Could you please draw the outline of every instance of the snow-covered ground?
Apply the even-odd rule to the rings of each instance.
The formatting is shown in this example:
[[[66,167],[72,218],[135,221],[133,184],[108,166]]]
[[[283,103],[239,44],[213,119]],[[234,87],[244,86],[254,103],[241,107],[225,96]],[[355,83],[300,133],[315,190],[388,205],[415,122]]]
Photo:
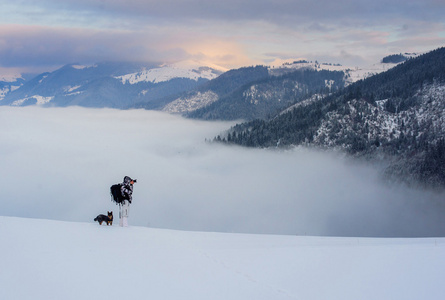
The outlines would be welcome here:
[[[166,64],[158,68],[154,68],[138,72],[116,77],[118,79],[122,80],[122,83],[127,84],[135,84],[139,82],[149,82],[156,83],[168,81],[175,78],[188,78],[196,81],[202,78],[210,80],[217,77],[226,70],[216,66],[208,67],[198,62],[187,61],[171,64]]]
[[[240,234],[178,231],[139,227],[100,226],[96,223],[81,223],[7,217],[0,217],[2,266],[0,270],[1,299],[165,299],[183,299],[280,300],[291,299],[394,300],[443,299],[445,292],[445,238],[395,239],[316,237]]]
[[[203,93],[199,92],[195,92],[194,95],[185,98],[181,97],[171,102],[164,107],[162,111],[174,114],[181,114],[199,109],[217,101],[219,98],[218,94],[209,90]]]
[[[348,85],[359,80],[365,79],[372,76],[386,71],[396,66],[401,63],[388,63],[378,62],[370,65],[362,66],[345,66],[338,64],[327,63],[311,62],[304,60],[297,60],[295,61],[289,60],[284,62],[283,61],[272,63],[274,64],[269,65],[270,69],[269,70],[270,74],[275,75],[280,75],[284,72],[300,69],[329,70],[330,71],[343,71],[346,75],[345,80]],[[413,58],[418,56],[421,54],[411,53],[412,54],[405,53],[404,55],[408,58]]]
[[[30,99],[35,99],[36,101],[36,105],[42,105],[48,103],[55,98],[53,97],[55,96],[50,97],[46,97],[38,95],[33,95],[35,96],[28,97],[14,101],[11,105],[14,106],[20,106],[26,101]]]
[[[0,112],[0,237],[2,263],[0,269],[0,299],[146,299],[279,300],[293,299],[392,300],[443,299],[445,292],[445,243],[443,223],[443,194],[400,187],[389,187],[377,181],[374,169],[348,161],[336,155],[300,149],[285,152],[245,149],[208,144],[202,141],[229,127],[230,123],[187,120],[163,113],[140,110],[120,110],[75,108],[1,107]],[[128,228],[119,228],[117,206],[110,201],[109,186],[121,180],[125,174],[137,178]],[[112,227],[92,222],[96,215],[114,209],[115,221]],[[422,236],[426,238],[366,238],[357,236]],[[313,235],[328,235],[332,237],[317,237]]]

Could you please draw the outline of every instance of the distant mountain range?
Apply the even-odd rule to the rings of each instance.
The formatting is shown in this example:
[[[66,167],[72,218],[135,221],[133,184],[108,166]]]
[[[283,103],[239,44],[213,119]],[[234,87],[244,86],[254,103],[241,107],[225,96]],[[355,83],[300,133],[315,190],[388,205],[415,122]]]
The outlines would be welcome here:
[[[376,64],[363,68],[342,66],[338,64],[322,63],[303,60],[291,61],[275,66],[255,66],[229,70],[196,62],[184,62],[173,64],[101,63],[90,66],[71,64],[52,72],[41,74],[29,80],[21,77],[0,81],[0,105],[24,106],[28,105],[106,107],[122,109],[135,108],[153,109],[200,119],[213,120],[244,120],[214,140],[251,147],[286,147],[300,145],[345,151],[351,155],[368,159],[385,165],[385,175],[394,179],[445,187],[445,47],[423,54],[408,53],[389,55]]]
[[[323,94],[330,93],[354,82],[388,70],[405,60],[418,55],[409,53],[397,55],[404,58],[397,61],[383,58],[381,62],[362,68],[356,67],[352,68],[330,63],[311,62],[303,60],[289,62],[276,66],[263,66],[249,67],[231,70],[216,78],[196,88],[181,95],[162,108],[163,111],[181,114],[191,118],[228,120],[245,119],[243,120],[266,119],[289,106],[309,97],[314,93]]]
[[[145,64],[139,63],[105,62],[89,66],[77,64],[69,64],[55,71],[41,74],[32,78],[19,75],[13,78],[0,78],[0,105],[25,106],[29,105],[50,106],[65,106],[106,107],[122,109],[133,108],[155,109],[196,118],[209,119],[245,119],[266,118],[310,93],[315,89],[324,87],[339,88],[359,79],[381,72],[395,65],[393,62],[381,63],[365,68],[348,68],[336,64],[300,61],[289,62],[279,66],[261,66],[227,70],[220,67],[192,61],[184,61],[173,64]],[[294,73],[300,70],[315,75],[311,70],[319,71],[318,82],[310,84]],[[344,76],[337,73],[342,72]]]
[[[87,66],[76,64],[67,65],[53,72],[41,74],[31,80],[19,82],[15,85],[0,82],[2,90],[2,99],[0,104],[18,106],[36,105],[47,106],[71,106],[124,108],[131,108],[137,103],[143,103],[149,108],[155,109],[161,107],[164,99],[177,94],[194,88],[222,74],[223,70],[204,66],[190,62],[166,65],[108,62]]]
[[[293,70],[277,76],[271,74],[270,68],[261,66],[229,71],[218,78],[201,87],[198,91],[190,92],[191,96],[198,98],[197,93],[204,95],[212,93],[216,100],[206,106],[186,113],[188,117],[210,120],[214,119],[227,120],[245,119],[243,120],[267,119],[291,105],[306,98],[314,92],[329,93],[344,87],[345,83],[344,72],[336,71],[305,69]],[[191,97],[179,99],[183,101],[189,101]]]
[[[445,187],[445,47],[410,59],[389,70],[369,77],[332,92],[314,94],[304,100],[298,102],[268,119],[258,119],[237,125],[215,140],[251,147],[285,147],[301,145],[329,149],[338,149],[358,157],[363,157],[386,165],[384,173],[388,178],[426,185]]]

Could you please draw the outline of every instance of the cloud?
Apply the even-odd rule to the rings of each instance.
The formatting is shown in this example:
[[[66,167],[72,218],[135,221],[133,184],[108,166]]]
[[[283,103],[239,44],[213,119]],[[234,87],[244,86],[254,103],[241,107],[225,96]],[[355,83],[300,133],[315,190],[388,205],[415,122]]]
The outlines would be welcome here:
[[[118,207],[110,201],[109,187],[127,175],[139,179],[134,189],[134,200],[130,210],[130,225],[147,226],[188,230],[311,235],[404,236],[444,236],[445,230],[442,225],[444,212],[443,195],[400,187],[390,187],[380,182],[377,170],[365,164],[354,163],[337,154],[298,149],[283,151],[229,147],[206,143],[205,138],[209,139],[230,127],[231,123],[194,121],[153,111],[70,108],[22,108],[0,107],[0,164],[2,168],[0,175],[0,204],[4,215],[72,221],[91,222],[96,215],[111,210],[118,216]]]
[[[204,62],[209,62],[230,68],[245,64],[251,61],[243,53],[242,48],[234,41],[230,39],[216,38],[203,32],[196,32],[192,33],[186,30],[171,28],[160,28],[153,26],[144,31],[104,30],[77,28],[57,28],[42,26],[20,25],[0,25],[0,67],[9,68],[26,67],[30,69],[40,69],[42,73],[69,63],[83,63],[87,64],[105,61],[169,62],[191,59],[198,59]]]
[[[72,29],[68,30],[48,27],[36,26],[20,26],[4,25],[0,27],[0,40],[5,44],[0,49],[0,64],[5,67],[20,66],[59,66],[70,62],[85,61],[94,62],[120,58],[122,51],[128,55],[141,56],[136,46],[131,43],[131,39],[124,33],[88,30],[84,29]]]
[[[289,0],[225,1],[178,0],[155,1],[86,0],[66,1],[45,0],[39,1],[24,0],[17,4],[12,2],[4,6],[0,14],[0,67],[39,67],[44,71],[69,63],[91,63],[107,60],[134,60],[167,62],[200,57],[205,62],[217,63],[226,68],[232,68],[265,63],[280,57],[270,57],[269,53],[280,53],[291,58],[306,57],[311,60],[320,60],[324,57],[336,57],[347,59],[340,53],[347,52],[362,59],[334,61],[347,65],[355,65],[359,62],[374,63],[392,52],[411,52],[431,50],[440,46],[445,42],[443,16],[445,5],[438,1],[354,1],[350,0],[328,1]],[[426,35],[429,39],[427,44],[419,43]]]
[[[69,0],[62,3],[54,0],[39,0],[39,6],[54,13],[82,12],[83,14],[108,15],[112,18],[153,18],[157,20],[186,20],[190,21],[199,20],[222,20],[226,21],[249,20],[262,20],[277,24],[305,24],[309,21],[324,21],[329,22],[335,21],[353,20],[361,23],[370,22],[378,23],[382,21],[390,22],[389,18],[408,18],[422,20],[441,21],[445,5],[439,1],[432,0],[426,1],[411,1],[393,0],[389,1],[377,0],[372,2],[348,0],[331,1],[325,0],[315,2],[307,0],[292,1],[288,0],[273,0],[239,1],[235,0],[217,1],[209,1],[191,0],[185,1],[169,0],[161,1],[133,0],[129,1],[113,0],[109,1],[93,0]],[[22,5],[35,7],[34,1],[23,1]]]

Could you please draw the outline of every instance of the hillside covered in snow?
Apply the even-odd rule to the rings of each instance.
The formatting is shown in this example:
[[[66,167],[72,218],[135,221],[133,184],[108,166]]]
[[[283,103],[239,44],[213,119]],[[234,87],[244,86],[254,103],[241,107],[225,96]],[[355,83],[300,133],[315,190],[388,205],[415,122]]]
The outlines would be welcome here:
[[[356,82],[336,92],[326,95],[316,95],[306,100],[299,102],[268,120],[256,120],[238,125],[220,139],[227,142],[252,147],[285,147],[303,145],[343,151],[358,157],[363,157],[388,164],[385,173],[393,179],[424,184],[445,187],[445,126],[445,49],[441,48],[409,60],[387,71]]]
[[[62,106],[105,107],[122,109],[135,108],[142,108],[150,110],[160,110],[170,113],[185,115],[193,118],[231,120],[238,119],[251,120],[257,118],[264,119],[314,93],[328,93],[356,81],[385,71],[400,63],[398,55],[398,60],[384,59],[379,63],[365,67],[348,67],[330,63],[309,62],[304,60],[283,63],[279,65],[244,67],[238,69],[228,70],[216,65],[189,60],[172,63],[103,62],[90,65],[69,64],[51,72],[46,72],[25,80],[19,76],[7,79],[0,79],[0,105],[58,107]],[[311,72],[319,75],[319,80],[310,82],[294,74]]]
[[[233,123],[196,121],[165,113],[143,110],[92,109],[78,107],[54,108],[1,106],[0,114],[0,166],[1,213],[0,226],[2,264],[0,270],[0,294],[2,299],[146,299],[232,299],[283,300],[298,299],[393,300],[442,299],[444,294],[445,259],[444,194],[383,183],[378,179],[374,167],[353,161],[343,156],[300,147],[283,151],[244,148],[203,142]],[[120,182],[125,174],[137,178],[130,208],[129,228],[118,227],[118,207],[110,200],[109,185]],[[115,218],[113,226],[100,225],[92,219],[113,210]]]
[[[259,235],[177,231],[138,227],[100,226],[96,223],[80,223],[6,217],[0,216],[0,228],[3,244],[2,251],[3,261],[0,270],[1,298],[18,300],[33,299],[138,299],[233,299],[281,300],[302,299],[324,300],[330,298],[349,300],[395,300],[442,299],[445,292],[445,287],[442,283],[445,276],[445,238],[405,239],[388,239]]]
[[[48,107],[60,106],[109,107],[122,109],[131,107],[138,103],[145,103],[150,109],[159,108],[168,103],[170,97],[192,89],[203,83],[219,76],[225,70],[212,68],[197,62],[188,61],[174,64],[161,64],[113,62],[104,62],[91,65],[70,64],[54,71],[41,74],[15,87],[0,83],[0,105],[23,106],[34,105]]]
[[[267,119],[288,106],[306,99],[314,94],[326,95],[343,87],[353,83],[386,71],[409,59],[419,56],[413,53],[385,56],[381,61],[368,66],[343,66],[339,64],[302,60],[292,60],[285,62],[275,63],[265,66],[247,67],[228,71],[224,75],[183,94],[161,109],[170,113],[182,114],[193,118],[208,119],[237,120]],[[318,81],[313,79],[318,76]]]
[[[156,68],[143,69],[142,71],[118,76],[115,78],[122,80],[122,83],[127,84],[136,84],[140,82],[149,82],[156,83],[165,82],[177,78],[188,78],[197,81],[200,79],[205,79],[212,80],[227,70],[217,67],[213,68],[201,65],[199,62],[187,61],[177,63],[171,64],[164,64]]]

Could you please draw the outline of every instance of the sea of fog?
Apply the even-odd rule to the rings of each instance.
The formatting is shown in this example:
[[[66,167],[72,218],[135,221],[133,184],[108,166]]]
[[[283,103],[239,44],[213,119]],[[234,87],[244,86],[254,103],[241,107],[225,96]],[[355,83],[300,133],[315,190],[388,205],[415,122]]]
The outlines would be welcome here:
[[[129,220],[130,225],[186,230],[301,235],[358,236],[392,237],[445,236],[445,195],[430,191],[412,189],[402,186],[391,186],[382,182],[377,169],[369,165],[352,161],[339,154],[298,148],[284,151],[261,149],[248,149],[205,142],[230,127],[234,123],[197,121],[153,111],[73,108],[0,107],[0,215],[84,222],[92,222],[96,215],[112,210],[117,218],[119,208],[110,201],[109,188],[112,184],[121,182],[125,174],[136,179]]]

